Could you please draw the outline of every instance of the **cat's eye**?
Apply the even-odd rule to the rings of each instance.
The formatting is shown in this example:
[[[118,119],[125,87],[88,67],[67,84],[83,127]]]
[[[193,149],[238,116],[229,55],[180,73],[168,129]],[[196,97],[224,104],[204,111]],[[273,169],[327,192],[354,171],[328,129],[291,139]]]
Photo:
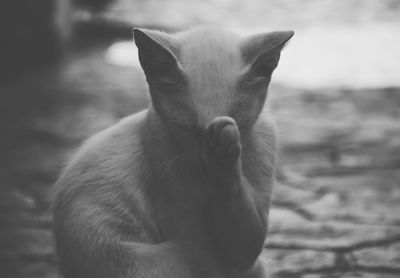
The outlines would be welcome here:
[[[153,84],[162,89],[176,89],[181,85],[182,81],[182,77],[180,73],[175,71],[167,70],[169,71],[164,71],[159,73],[156,75],[152,76],[152,77],[149,81]]]
[[[155,76],[150,79],[148,79],[149,84],[158,90],[173,93],[182,92],[186,86],[186,80],[184,76],[179,72],[170,72],[162,75],[156,76]]]
[[[178,84],[177,80],[169,77],[159,77],[161,78],[157,78],[155,82],[159,85],[162,86],[173,87],[178,85]]]
[[[247,90],[252,89],[256,89],[262,86],[266,83],[267,79],[267,77],[265,76],[251,76],[253,77],[248,76],[247,77],[241,80],[240,83],[240,87]]]

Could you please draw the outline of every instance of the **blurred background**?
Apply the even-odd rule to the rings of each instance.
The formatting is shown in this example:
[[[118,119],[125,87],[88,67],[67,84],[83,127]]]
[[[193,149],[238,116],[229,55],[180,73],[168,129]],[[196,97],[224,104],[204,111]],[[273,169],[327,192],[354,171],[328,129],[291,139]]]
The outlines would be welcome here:
[[[51,231],[51,216],[49,208],[49,189],[56,179],[65,162],[84,139],[96,132],[111,125],[123,117],[145,108],[148,102],[145,80],[137,60],[137,53],[132,38],[132,26],[175,31],[202,24],[215,24],[243,35],[282,29],[295,29],[295,36],[283,52],[280,64],[273,77],[267,104],[277,120],[280,139],[280,161],[269,232],[262,258],[271,273],[279,277],[317,278],[322,277],[400,277],[400,0],[259,0],[247,1],[231,0],[147,0],[0,0],[0,277],[59,278]]]

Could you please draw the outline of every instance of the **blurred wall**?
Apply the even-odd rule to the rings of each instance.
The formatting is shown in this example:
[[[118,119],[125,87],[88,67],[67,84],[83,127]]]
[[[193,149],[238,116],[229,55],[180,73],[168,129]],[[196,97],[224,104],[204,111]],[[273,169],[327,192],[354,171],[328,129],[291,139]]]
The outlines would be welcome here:
[[[0,0],[0,38],[1,42],[0,47],[0,81],[5,82],[9,81],[22,75],[37,70],[41,67],[59,59],[62,52],[62,47],[65,40],[68,35],[69,26],[69,4],[68,0],[42,0],[38,1],[26,0]]]

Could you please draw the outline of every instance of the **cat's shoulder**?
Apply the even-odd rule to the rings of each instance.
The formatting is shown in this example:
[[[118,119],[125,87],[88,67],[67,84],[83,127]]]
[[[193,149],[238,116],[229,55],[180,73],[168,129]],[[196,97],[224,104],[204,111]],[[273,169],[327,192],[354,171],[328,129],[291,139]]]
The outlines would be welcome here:
[[[126,159],[140,151],[140,144],[141,136],[147,113],[147,109],[122,119],[115,124],[95,134],[83,142],[81,146],[72,157],[69,162],[68,165],[80,164],[86,162],[107,163],[113,163],[112,161],[126,157]]]

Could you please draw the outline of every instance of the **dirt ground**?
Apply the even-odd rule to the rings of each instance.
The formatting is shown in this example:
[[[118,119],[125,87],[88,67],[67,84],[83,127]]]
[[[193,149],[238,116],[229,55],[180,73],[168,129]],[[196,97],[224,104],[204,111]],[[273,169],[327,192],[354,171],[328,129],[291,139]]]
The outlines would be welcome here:
[[[337,277],[400,278],[400,87],[385,87],[370,89],[347,89],[343,88],[317,89],[303,89],[275,83],[270,88],[268,105],[277,122],[280,141],[279,168],[270,218],[269,232],[261,258],[276,277],[326,278]],[[6,278],[59,278],[51,231],[50,200],[49,191],[65,162],[83,140],[98,131],[113,124],[121,118],[144,108],[148,102],[143,74],[139,69],[111,64],[106,55],[110,42],[102,42],[93,47],[80,49],[59,65],[0,88],[1,133],[0,140],[0,273]]]

